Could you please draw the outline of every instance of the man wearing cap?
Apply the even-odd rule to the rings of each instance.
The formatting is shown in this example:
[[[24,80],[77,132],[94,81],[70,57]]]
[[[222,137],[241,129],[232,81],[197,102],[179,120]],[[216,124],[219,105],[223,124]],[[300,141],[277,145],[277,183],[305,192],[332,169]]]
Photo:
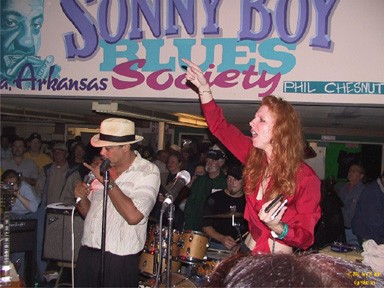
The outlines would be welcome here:
[[[210,248],[222,250],[231,250],[236,245],[241,243],[242,235],[248,231],[247,224],[243,217],[246,202],[243,188],[242,169],[240,165],[233,164],[229,166],[227,173],[227,188],[209,195],[204,208],[203,232],[207,234],[210,238]]]
[[[75,196],[82,198],[77,205],[78,212],[85,218],[82,242],[76,265],[75,282],[75,287],[138,287],[139,277],[139,259],[145,243],[148,217],[156,201],[160,183],[160,174],[157,166],[144,158],[136,151],[134,143],[140,142],[144,138],[135,134],[135,126],[133,122],[125,119],[117,118],[110,118],[101,122],[100,133],[92,137],[91,142],[92,146],[101,148],[101,154],[104,159],[109,159],[111,168],[109,168],[110,180],[107,190],[108,195],[105,238],[105,261],[103,278],[104,282],[100,284],[101,266],[101,246],[104,185],[104,180],[100,173],[100,166],[95,167],[85,164],[95,175],[97,179],[88,187],[83,182],[76,185]]]
[[[68,155],[69,155],[67,146],[62,142],[58,142],[52,147],[53,158],[53,162],[44,166],[43,171],[39,176],[38,182],[36,185],[36,191],[42,196],[42,200],[45,205],[48,205],[54,203],[64,203],[72,206],[75,202],[73,191],[77,182],[81,180],[77,165],[71,165],[68,161]]]
[[[52,147],[53,158],[53,162],[44,166],[41,174],[40,172],[36,185],[36,192],[41,198],[41,204],[36,213],[38,222],[37,243],[37,253],[38,275],[39,281],[45,281],[43,276],[48,263],[41,258],[45,232],[45,224],[46,206],[55,203],[63,203],[69,206],[69,207],[75,203],[75,200],[73,192],[77,183],[81,181],[81,178],[76,166],[70,165],[67,159],[68,157],[68,149],[64,142],[58,142]]]
[[[29,148],[29,150],[28,151],[24,153],[24,157],[33,161],[34,161],[38,169],[39,174],[40,173],[45,165],[52,163],[52,160],[50,156],[42,152],[41,153],[42,141],[41,135],[35,132],[31,134],[27,140]]]
[[[18,173],[21,180],[26,182],[33,187],[36,185],[36,181],[38,177],[38,170],[35,163],[31,160],[24,157],[24,154],[26,150],[26,143],[25,139],[20,137],[16,137],[12,143],[12,158],[1,161],[1,166],[3,172],[9,169],[15,170]]]
[[[203,212],[205,203],[209,195],[213,192],[221,190],[226,188],[226,175],[223,173],[222,168],[225,163],[225,153],[216,145],[212,147],[207,152],[205,169],[207,173],[195,180],[191,187],[190,195],[187,200],[184,212],[184,217],[185,221],[184,226],[184,230],[202,231]]]

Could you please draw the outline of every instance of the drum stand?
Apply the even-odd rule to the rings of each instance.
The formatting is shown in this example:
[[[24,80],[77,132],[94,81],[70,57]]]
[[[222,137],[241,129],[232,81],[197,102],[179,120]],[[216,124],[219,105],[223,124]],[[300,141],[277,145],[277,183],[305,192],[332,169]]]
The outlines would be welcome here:
[[[168,225],[167,242],[166,271],[166,287],[171,287],[171,261],[172,259],[171,254],[172,246],[173,226],[174,214],[175,208],[173,204],[168,207]]]
[[[171,278],[172,264],[171,262],[172,258],[171,254],[172,246],[173,226],[174,212],[175,209],[173,204],[172,204],[167,207],[168,211],[168,226],[167,237],[166,242],[167,240],[166,269],[166,287],[171,287]],[[161,241],[162,241],[162,231],[161,226],[163,225],[160,225],[159,244],[160,242],[159,249],[159,256],[160,260],[159,261],[157,274],[156,279],[156,283],[155,287],[157,287],[159,283],[157,282],[162,282],[161,276],[160,275],[162,270],[163,256]],[[160,223],[162,222],[161,220],[163,217],[163,211],[160,215]]]

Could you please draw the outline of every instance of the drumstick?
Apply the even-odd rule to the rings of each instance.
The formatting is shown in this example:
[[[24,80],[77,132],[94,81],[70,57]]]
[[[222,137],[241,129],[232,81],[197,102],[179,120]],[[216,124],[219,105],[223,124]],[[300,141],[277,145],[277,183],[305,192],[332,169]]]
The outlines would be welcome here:
[[[235,242],[237,242],[241,240],[243,238],[249,234],[249,231],[245,232],[242,236],[241,234],[241,237],[236,238]]]

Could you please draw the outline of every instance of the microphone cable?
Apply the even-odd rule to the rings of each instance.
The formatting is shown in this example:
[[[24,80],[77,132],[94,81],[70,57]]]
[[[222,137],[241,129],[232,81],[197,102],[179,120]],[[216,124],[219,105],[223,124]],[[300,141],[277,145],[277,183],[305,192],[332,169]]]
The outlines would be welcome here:
[[[162,254],[163,254],[162,241],[163,220],[163,216],[164,212],[162,212],[160,213],[159,226],[159,231],[158,235],[159,239],[158,238],[159,248],[159,254],[155,259],[155,261],[157,257],[158,263],[156,274],[156,280],[154,288],[155,288],[159,287],[160,275],[162,274],[161,271],[163,259]],[[154,252],[155,254],[157,253],[155,252]],[[154,262],[155,265],[156,262]]]
[[[74,213],[76,208],[75,205],[72,209],[71,218],[71,282],[72,286],[70,287],[74,288],[75,287],[74,282],[74,265],[75,247],[74,230]]]

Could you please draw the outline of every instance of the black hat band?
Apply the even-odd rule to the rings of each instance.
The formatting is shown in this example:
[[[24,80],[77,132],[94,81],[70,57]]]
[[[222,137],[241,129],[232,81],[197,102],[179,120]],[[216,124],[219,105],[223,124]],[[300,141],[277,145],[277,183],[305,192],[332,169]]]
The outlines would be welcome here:
[[[105,141],[115,142],[120,143],[134,141],[135,139],[135,135],[117,136],[109,135],[100,133],[100,135],[99,139]]]

